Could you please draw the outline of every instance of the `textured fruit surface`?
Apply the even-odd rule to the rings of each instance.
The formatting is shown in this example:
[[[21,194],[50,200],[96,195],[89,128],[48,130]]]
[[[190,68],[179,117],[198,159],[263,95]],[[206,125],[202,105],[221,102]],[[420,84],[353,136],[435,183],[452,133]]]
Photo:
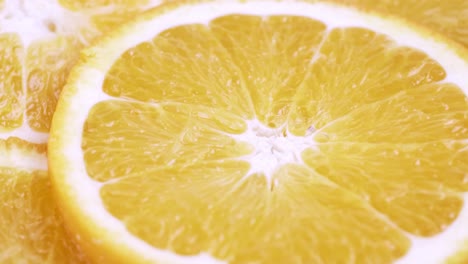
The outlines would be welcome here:
[[[50,205],[56,204],[53,199],[48,176],[46,171],[29,171],[7,168],[0,168],[0,183],[2,187],[2,192],[0,196],[3,202],[0,207],[2,214],[0,225],[7,227],[0,232],[0,247],[2,250],[0,256],[1,263],[60,263],[65,260],[69,263],[85,263],[83,258],[74,244],[64,239],[66,236],[66,232],[59,217],[55,207]]]
[[[83,1],[79,4],[75,1],[35,0],[22,1],[14,0],[1,0],[0,5],[0,188],[0,210],[2,217],[0,221],[0,263],[81,263],[85,261],[78,251],[76,244],[66,237],[66,233],[52,197],[50,184],[47,174],[46,145],[51,120],[59,94],[72,67],[78,59],[80,49],[88,44],[115,25],[127,19],[137,12],[158,4],[160,1],[125,1],[121,4],[116,1],[99,2],[93,1]],[[105,21],[104,17],[112,17],[113,21]]]
[[[182,14],[177,7],[160,17],[156,11],[123,29],[86,53],[95,54],[113,49],[110,53],[96,55],[77,67],[54,121],[50,146],[53,177],[56,185],[71,184],[70,188],[56,189],[67,217],[87,239],[106,232],[99,244],[89,241],[96,255],[124,244],[145,258],[162,251],[188,257],[209,254],[212,259],[232,263],[391,263],[419,250],[418,238],[435,246],[434,262],[443,260],[458,250],[458,240],[445,235],[452,226],[464,229],[458,221],[465,221],[464,194],[468,189],[468,105],[466,73],[468,66],[466,54],[450,51],[453,44],[435,44],[423,29],[405,32],[398,23],[330,5],[301,4],[291,7],[284,3],[251,1],[243,4],[208,3],[190,6],[193,17],[179,23],[166,18]],[[137,237],[155,250],[144,249],[129,237]],[[94,205],[91,199],[102,199],[102,205]],[[436,248],[440,241],[446,242],[443,248]],[[107,69],[98,75],[93,69]],[[122,236],[112,245],[123,227]],[[169,25],[158,26],[159,19]]]

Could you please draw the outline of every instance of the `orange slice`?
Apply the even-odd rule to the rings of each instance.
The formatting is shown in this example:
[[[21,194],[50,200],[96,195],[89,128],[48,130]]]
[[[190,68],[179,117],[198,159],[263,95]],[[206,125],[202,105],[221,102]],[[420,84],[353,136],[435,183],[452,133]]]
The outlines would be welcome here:
[[[253,1],[209,1],[169,4],[138,17],[85,51],[62,94],[54,117],[49,145],[53,187],[65,219],[82,246],[96,263],[440,263],[450,258],[468,262],[461,252],[468,235],[468,209],[465,204],[468,178],[468,53],[457,44],[439,35],[397,19],[333,4],[303,2]]]

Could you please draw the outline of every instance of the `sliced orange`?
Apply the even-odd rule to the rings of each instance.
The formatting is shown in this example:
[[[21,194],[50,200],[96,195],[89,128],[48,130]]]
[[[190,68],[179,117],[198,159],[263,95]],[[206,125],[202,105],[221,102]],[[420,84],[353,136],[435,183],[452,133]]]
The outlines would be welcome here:
[[[468,183],[468,53],[460,45],[437,34],[395,18],[333,4],[302,1],[209,1],[167,4],[141,16],[112,33],[84,53],[62,94],[54,117],[49,145],[49,159],[55,192],[65,220],[87,254],[97,263],[439,263],[449,260],[461,262],[468,260],[461,252],[468,237],[468,210],[466,203]]]
[[[85,261],[76,248],[78,246],[65,236],[66,232],[58,215],[51,191],[47,171],[46,146],[51,118],[54,111],[57,99],[72,66],[77,61],[80,49],[88,44],[117,23],[124,21],[134,13],[157,5],[161,1],[103,1],[7,0],[0,2],[0,190],[0,211],[2,215],[0,222],[0,263],[80,263]]]

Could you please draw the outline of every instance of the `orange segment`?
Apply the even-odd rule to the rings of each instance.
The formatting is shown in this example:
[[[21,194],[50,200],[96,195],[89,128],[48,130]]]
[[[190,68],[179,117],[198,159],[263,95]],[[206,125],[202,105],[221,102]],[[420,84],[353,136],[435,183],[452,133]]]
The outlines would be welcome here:
[[[407,144],[445,140],[463,140],[468,138],[468,98],[457,86],[449,84],[431,84],[419,86],[406,86],[411,87],[381,101],[361,106],[347,115],[335,120],[317,132],[316,140],[321,142],[336,141],[367,142],[372,143],[384,142],[389,143],[403,143]]]
[[[198,25],[190,25],[175,28],[161,34],[148,43],[143,43],[124,53],[122,63],[116,63],[111,70],[106,78],[103,90],[110,95],[152,102],[171,101],[186,104],[201,105],[209,107],[223,109],[247,118],[253,118],[253,113],[248,93],[241,85],[241,75],[239,69],[232,65],[223,63],[231,60],[225,49],[214,37],[206,26]],[[147,54],[152,54],[152,58],[148,60]],[[200,67],[190,67],[195,64]],[[140,69],[152,69],[143,71]],[[157,75],[157,80],[153,77]]]
[[[115,28],[122,24],[122,21],[130,20],[140,13],[142,12],[142,10],[129,7],[124,7],[123,10],[120,10],[114,13],[108,14],[99,14],[92,17],[91,20],[92,24],[101,32],[109,32]]]
[[[94,8],[101,8],[111,6],[118,6],[122,8],[115,8],[118,9],[123,9],[123,7],[141,7],[149,4],[152,0],[134,0],[130,1],[126,0],[92,0],[94,1],[86,0],[58,0],[61,6],[71,10],[78,11],[90,10]]]
[[[422,52],[399,46],[387,37],[362,28],[348,28],[344,29],[334,29],[327,35],[318,57],[312,66],[297,95],[294,107],[290,114],[289,125],[291,132],[298,135],[304,135],[307,130],[314,131],[335,120],[355,109],[374,102],[379,105],[379,101],[388,98],[401,91],[418,87],[424,84],[440,81],[445,77],[444,69]],[[331,78],[331,76],[339,76],[339,78]],[[346,49],[352,45],[353,49]]]
[[[316,151],[310,149],[304,152],[303,157],[305,162],[318,173],[335,183],[355,193],[375,208],[387,216],[402,229],[413,234],[423,236],[431,236],[441,232],[456,218],[464,203],[458,193],[468,190],[468,177],[467,173],[468,165],[468,151],[465,144],[447,141],[441,142],[418,144],[384,144],[334,143],[321,145]]]
[[[78,51],[81,45],[71,38],[60,37],[49,41],[43,41],[34,43],[29,46],[26,59],[27,79],[27,116],[29,125],[33,130],[43,132],[48,132],[50,127],[50,122],[55,109],[57,100],[62,87],[65,82],[71,68],[75,63],[78,58]]]
[[[177,169],[166,168],[152,171],[150,178],[147,173],[124,179],[114,184],[107,185],[102,189],[101,194],[110,211],[119,218],[126,219],[126,224],[131,231],[148,242],[158,247],[175,249],[183,254],[192,255],[204,251],[210,247],[210,243],[213,238],[209,233],[214,231],[206,221],[206,216],[210,215],[211,220],[216,222],[216,217],[212,214],[207,214],[216,204],[210,206],[209,202],[215,203],[212,199],[220,199],[227,202],[231,201],[227,196],[230,191],[230,186],[239,181],[248,168],[248,164],[237,161],[223,161],[219,162],[211,162],[207,164],[187,166]],[[144,196],[135,195],[131,197],[129,192],[121,191],[127,188],[140,188]],[[140,213],[135,214],[134,206],[136,202],[141,204]],[[171,231],[179,228],[180,234],[174,236]],[[222,229],[221,225],[216,235],[220,238]],[[154,236],[153,230],[158,230],[158,235]],[[192,210],[194,205],[198,205],[196,211]],[[157,192],[161,195],[150,195]],[[151,210],[146,206],[151,205]],[[228,224],[220,222],[220,225]],[[230,239],[226,237],[226,243]],[[173,192],[171,196],[166,195]],[[218,173],[222,171],[222,176]]]
[[[171,104],[162,106],[153,106],[141,104],[108,101],[98,104],[93,109],[85,125],[83,146],[88,172],[95,179],[100,181],[115,180],[117,176],[133,177],[138,176],[142,177],[151,171],[158,171],[169,165],[176,167],[183,167],[199,163],[206,163],[235,158],[249,153],[251,149],[245,144],[239,143],[224,133],[239,133],[245,129],[245,124],[239,118],[225,112],[216,112],[210,109],[197,108]],[[139,163],[130,165],[125,161],[133,159],[134,155],[139,156]],[[148,164],[153,164],[152,169],[148,168]],[[158,124],[153,122],[159,120]]]
[[[1,67],[0,68],[0,119],[0,132],[12,130],[21,126],[23,122],[24,104],[24,93],[22,85],[22,66],[21,68],[23,50],[20,39],[16,34],[0,34],[0,45],[3,49],[0,49],[0,65],[6,65]]]
[[[257,119],[271,127],[278,127],[284,124],[292,97],[304,78],[308,66],[311,62],[325,31],[325,25],[317,21],[302,17],[271,16],[265,19],[257,16],[227,16],[213,20],[210,24],[213,33],[231,55],[231,59],[242,71],[243,83],[248,90],[254,107]]]

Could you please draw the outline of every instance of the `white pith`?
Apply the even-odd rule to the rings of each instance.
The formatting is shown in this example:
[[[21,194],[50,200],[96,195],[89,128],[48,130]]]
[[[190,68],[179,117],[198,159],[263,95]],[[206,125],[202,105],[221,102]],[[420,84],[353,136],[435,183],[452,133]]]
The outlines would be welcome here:
[[[247,122],[248,126],[247,130],[243,133],[239,135],[230,135],[236,140],[250,143],[255,149],[251,154],[240,158],[247,161],[252,165],[247,175],[251,175],[256,173],[263,174],[266,178],[269,186],[276,184],[272,180],[274,172],[283,165],[290,163],[302,164],[301,153],[308,148],[313,148],[315,144],[312,133],[304,137],[295,136],[290,133],[285,126],[273,129],[266,126],[257,120],[251,120]]]
[[[31,129],[26,121],[24,119],[22,126],[18,128],[8,131],[0,132],[0,139],[6,140],[7,139],[11,137],[17,137],[26,141],[33,143],[39,144],[46,143],[48,139],[48,133],[38,132]]]
[[[19,147],[12,146],[8,151],[2,152],[0,156],[0,167],[9,168],[15,168],[19,169],[32,171],[37,170],[47,170],[47,158],[45,153],[38,153],[31,151],[27,151]]]
[[[88,54],[96,54],[96,58],[90,60],[86,68],[81,68],[80,80],[76,84],[77,91],[73,96],[73,100],[69,100],[65,115],[67,127],[61,127],[61,135],[53,135],[62,143],[67,142],[57,153],[65,156],[67,167],[66,175],[68,183],[73,189],[77,204],[80,204],[84,214],[101,228],[109,231],[116,243],[125,243],[134,251],[152,261],[163,259],[173,263],[221,263],[207,254],[194,257],[182,257],[167,251],[156,249],[130,234],[122,223],[107,212],[101,202],[99,190],[102,185],[90,179],[87,174],[81,149],[81,131],[90,109],[99,102],[110,98],[97,88],[101,86],[106,73],[123,52],[145,40],[149,40],[163,30],[182,24],[207,23],[214,18],[232,13],[260,15],[301,15],[323,21],[329,28],[357,26],[367,28],[391,36],[398,44],[416,48],[427,53],[444,67],[447,73],[446,81],[458,85],[468,95],[468,84],[466,77],[468,70],[468,63],[460,58],[449,47],[423,36],[409,28],[403,27],[395,22],[391,22],[375,17],[325,4],[295,3],[287,2],[265,2],[261,1],[244,3],[217,1],[219,2],[180,7],[175,11],[162,15],[157,19],[126,28],[125,34],[115,38],[112,47],[98,46],[88,51]],[[468,237],[468,208],[466,202],[456,221],[443,233],[432,238],[417,238],[411,235],[412,247],[409,253],[397,263],[440,263],[459,249],[462,244]],[[268,145],[268,140],[265,148],[259,148],[258,156],[274,161],[277,156],[264,154],[273,145]],[[294,155],[288,155],[282,161],[294,159]],[[261,170],[259,161],[252,171]],[[465,201],[468,201],[468,195],[465,194]],[[97,68],[89,67],[93,63]]]

